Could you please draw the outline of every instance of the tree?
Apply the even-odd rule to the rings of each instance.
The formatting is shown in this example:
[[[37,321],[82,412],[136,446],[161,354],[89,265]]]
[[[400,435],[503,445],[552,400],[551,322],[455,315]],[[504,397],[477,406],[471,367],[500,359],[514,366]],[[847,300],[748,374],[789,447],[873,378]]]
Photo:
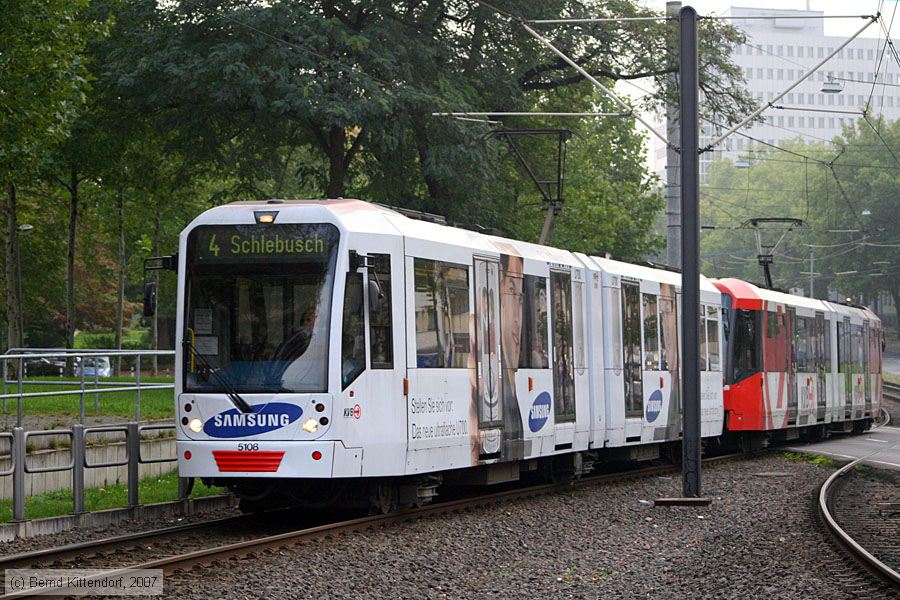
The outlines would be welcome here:
[[[726,160],[714,165],[701,191],[701,213],[704,223],[719,228],[705,234],[702,245],[705,272],[717,276],[729,275],[755,280],[761,280],[752,230],[741,228],[741,223],[753,217],[778,216],[804,219],[806,225],[788,235],[776,252],[773,272],[776,286],[809,288],[810,256],[812,251],[816,297],[827,298],[829,289],[838,292],[841,298],[872,299],[879,293],[889,293],[900,307],[900,244],[894,233],[900,225],[895,191],[900,183],[900,125],[869,117],[845,127],[843,135],[827,143],[808,144],[795,140],[783,145],[786,152],[752,149],[748,152],[750,169],[738,169]]]
[[[83,90],[86,82],[82,54],[86,41],[94,30],[91,24],[79,21],[78,17],[87,5],[87,0],[13,0],[0,3],[3,18],[0,22],[0,107],[4,116],[0,119],[0,180],[7,195],[6,211],[7,215],[6,268],[8,345],[23,345],[23,333],[18,325],[22,309],[13,292],[18,286],[13,265],[17,259],[18,240],[16,206],[16,185],[33,175],[37,160],[44,150],[65,137],[75,111],[83,99]]]
[[[464,203],[492,180],[497,169],[496,150],[472,142],[471,128],[431,117],[435,109],[529,109],[549,94],[583,82],[582,78],[524,32],[517,24],[475,2],[374,2],[362,4],[341,0],[299,3],[283,0],[261,5],[218,0],[195,0],[169,5],[143,2],[132,5],[119,22],[131,32],[127,43],[115,53],[109,70],[121,96],[158,116],[160,126],[175,132],[177,145],[199,160],[209,160],[239,177],[242,191],[252,196],[256,182],[282,177],[293,157],[303,157],[296,169],[312,171],[320,181],[319,194],[333,198],[359,189],[375,193],[373,199],[432,208]],[[554,40],[588,70],[608,82],[653,77],[661,90],[646,102],[658,106],[673,96],[666,77],[676,67],[665,42],[675,31],[673,24],[662,21],[596,25],[585,31],[569,27],[554,34]],[[710,108],[728,121],[749,110],[752,100],[743,89],[740,72],[729,60],[728,46],[743,40],[737,31],[718,21],[705,21],[703,84]],[[583,13],[634,16],[654,14],[628,0],[611,3],[538,2],[533,0],[515,5],[518,13],[534,17]],[[580,109],[596,104],[597,93],[580,96]],[[310,166],[309,151],[324,158],[324,168]]]

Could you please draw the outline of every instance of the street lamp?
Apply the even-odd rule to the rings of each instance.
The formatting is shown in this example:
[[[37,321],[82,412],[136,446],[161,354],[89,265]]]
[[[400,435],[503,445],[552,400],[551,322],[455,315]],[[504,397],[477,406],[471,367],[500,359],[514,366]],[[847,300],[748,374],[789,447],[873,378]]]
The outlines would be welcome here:
[[[18,309],[20,344],[24,346],[25,335],[24,330],[24,300],[22,288],[21,261],[21,254],[19,240],[19,236],[26,236],[30,234],[34,231],[34,227],[30,224],[19,224],[16,229],[18,234],[16,238],[16,279],[17,287],[16,291],[17,297]]]
[[[821,92],[834,94],[835,93],[839,93],[843,91],[843,83],[835,80],[832,75],[829,75],[827,79],[823,84],[821,88]]]

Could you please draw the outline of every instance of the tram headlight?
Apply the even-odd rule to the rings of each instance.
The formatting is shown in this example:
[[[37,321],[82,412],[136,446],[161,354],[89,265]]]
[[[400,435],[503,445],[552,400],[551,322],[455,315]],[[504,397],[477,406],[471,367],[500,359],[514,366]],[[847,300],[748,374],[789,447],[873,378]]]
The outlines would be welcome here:
[[[317,430],[318,426],[318,421],[312,418],[308,418],[303,424],[302,428],[309,433],[313,433]]]
[[[198,434],[202,429],[202,424],[201,420],[197,418],[190,419],[189,426],[190,430]]]

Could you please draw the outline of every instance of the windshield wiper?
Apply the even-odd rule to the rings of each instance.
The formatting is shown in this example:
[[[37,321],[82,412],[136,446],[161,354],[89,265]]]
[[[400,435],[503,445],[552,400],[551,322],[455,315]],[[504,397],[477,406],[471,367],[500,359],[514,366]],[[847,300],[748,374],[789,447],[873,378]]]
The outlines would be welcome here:
[[[183,347],[189,350],[192,356],[197,359],[208,372],[215,377],[234,406],[244,413],[252,413],[253,409],[237,392],[233,386],[213,368],[213,367],[202,355],[198,353],[195,347],[189,339],[183,339]]]

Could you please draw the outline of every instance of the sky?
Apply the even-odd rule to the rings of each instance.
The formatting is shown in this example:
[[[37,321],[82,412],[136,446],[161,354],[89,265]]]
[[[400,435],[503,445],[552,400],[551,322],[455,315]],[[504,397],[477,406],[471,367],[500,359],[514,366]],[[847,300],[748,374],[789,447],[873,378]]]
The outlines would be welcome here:
[[[891,21],[891,16],[895,10],[900,13],[900,2],[895,0],[748,0],[682,0],[683,5],[692,5],[700,15],[723,14],[730,6],[756,8],[788,9],[821,11],[828,15],[841,15],[846,14],[857,15],[877,13],[879,5],[887,23]],[[860,25],[859,19],[825,19],[825,35],[851,35]],[[661,10],[665,10],[666,0],[641,0],[644,5]],[[892,38],[900,35],[900,15],[894,22],[891,30]],[[879,29],[873,25],[861,37],[878,37]]]

